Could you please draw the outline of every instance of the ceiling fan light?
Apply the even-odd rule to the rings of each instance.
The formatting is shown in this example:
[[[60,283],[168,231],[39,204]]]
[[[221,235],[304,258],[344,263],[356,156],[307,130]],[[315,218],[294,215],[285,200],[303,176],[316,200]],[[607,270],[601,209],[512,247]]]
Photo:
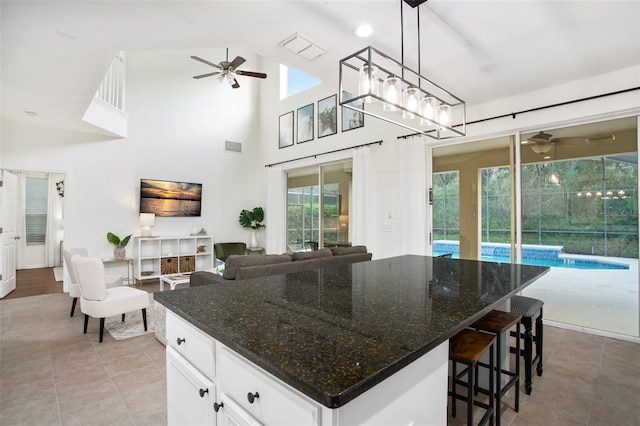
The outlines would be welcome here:
[[[377,75],[377,71],[378,71],[376,67],[365,63],[359,71],[359,95],[370,95],[379,96],[379,87]],[[370,103],[375,100],[372,96],[367,96],[364,100],[365,103]]]
[[[399,78],[393,75],[389,75],[383,82],[383,98],[386,100],[382,108],[386,111],[397,111],[398,109],[395,105],[401,104],[401,95],[402,97],[401,83]]]
[[[538,154],[544,154],[550,151],[552,147],[551,145],[547,144],[537,144],[532,146],[531,147],[532,151]]]
[[[415,114],[419,113],[420,101],[420,93],[417,87],[409,87],[403,91],[403,101],[402,103],[405,110],[403,112],[403,118],[410,119],[415,119],[416,115]]]

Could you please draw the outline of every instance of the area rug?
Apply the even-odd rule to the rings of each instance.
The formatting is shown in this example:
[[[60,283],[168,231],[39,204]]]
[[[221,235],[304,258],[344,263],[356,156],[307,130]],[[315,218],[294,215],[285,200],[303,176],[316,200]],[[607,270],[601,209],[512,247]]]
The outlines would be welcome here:
[[[149,293],[150,302],[147,311],[147,329],[146,333],[143,326],[141,309],[133,312],[126,313],[124,322],[121,321],[121,315],[105,318],[105,328],[115,340],[123,340],[147,334],[151,334],[155,332],[155,319],[156,315],[155,302],[153,299],[153,294]]]
[[[55,281],[59,282],[63,281],[63,268],[61,267],[54,267],[53,269],[55,280]]]

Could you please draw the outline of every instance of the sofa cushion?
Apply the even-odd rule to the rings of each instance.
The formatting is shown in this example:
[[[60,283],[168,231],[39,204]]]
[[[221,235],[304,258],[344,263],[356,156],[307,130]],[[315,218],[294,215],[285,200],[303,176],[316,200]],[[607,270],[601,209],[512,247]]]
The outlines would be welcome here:
[[[360,253],[367,253],[367,247],[363,245],[357,245],[359,246],[345,247],[332,247],[331,250],[334,256],[338,256],[342,255]]]
[[[318,258],[325,257],[330,257],[334,255],[331,250],[327,248],[323,249],[306,252],[296,252],[291,254],[292,261],[300,261]]]
[[[281,255],[231,255],[226,259],[223,277],[226,279],[235,279],[238,269],[240,268],[252,266],[260,266],[272,264],[284,263],[291,262],[291,256],[287,254],[283,254]]]

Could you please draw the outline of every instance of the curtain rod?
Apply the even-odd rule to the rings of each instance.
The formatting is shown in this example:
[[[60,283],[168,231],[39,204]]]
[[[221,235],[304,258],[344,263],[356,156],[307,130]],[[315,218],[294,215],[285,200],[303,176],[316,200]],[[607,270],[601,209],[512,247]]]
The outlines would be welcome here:
[[[368,146],[377,144],[382,145],[383,141],[382,140],[359,145],[351,147],[338,149],[322,153],[307,156],[298,158],[265,165],[265,167],[270,167],[291,162],[309,158],[315,158],[318,156],[325,155],[337,152]]]
[[[640,90],[640,86],[607,93],[578,99],[562,102],[515,112],[495,116],[481,119],[465,123],[468,125],[475,124],[487,121],[509,117],[515,119],[517,115],[557,107],[590,100],[621,94],[633,91]],[[422,133],[414,133],[412,134],[398,136],[397,139],[403,139],[418,135],[422,135]],[[462,125],[456,125],[452,127],[459,127]]]

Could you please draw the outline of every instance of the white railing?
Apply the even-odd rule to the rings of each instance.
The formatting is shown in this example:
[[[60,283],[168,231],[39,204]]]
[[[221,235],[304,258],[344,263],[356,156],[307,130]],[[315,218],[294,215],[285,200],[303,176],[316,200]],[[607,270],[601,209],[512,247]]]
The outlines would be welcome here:
[[[125,111],[125,68],[126,64],[124,52],[121,51],[116,54],[112,63],[104,77],[95,97],[109,105],[121,111]]]

